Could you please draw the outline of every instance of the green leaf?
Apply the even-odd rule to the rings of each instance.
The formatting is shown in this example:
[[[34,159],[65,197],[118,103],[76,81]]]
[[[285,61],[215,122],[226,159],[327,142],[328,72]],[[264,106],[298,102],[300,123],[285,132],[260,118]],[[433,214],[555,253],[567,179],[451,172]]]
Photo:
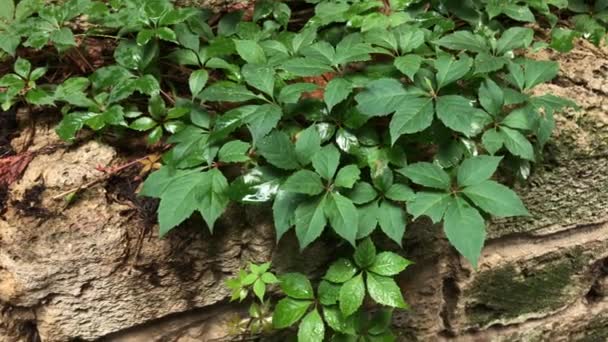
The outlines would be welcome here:
[[[340,153],[336,147],[332,143],[327,145],[323,146],[321,150],[314,154],[311,159],[314,168],[317,173],[327,180],[333,179],[340,161]]]
[[[382,276],[393,276],[397,275],[406,269],[412,262],[395,253],[391,252],[383,252],[378,254],[374,262],[368,270]]]
[[[324,276],[323,279],[330,281],[334,283],[344,283],[350,279],[356,274],[358,270],[356,266],[349,260],[344,258],[341,258],[336,261],[332,263],[327,271]]]
[[[340,290],[339,299],[339,304],[340,310],[344,316],[349,316],[356,312],[362,304],[365,297],[365,286],[362,274],[360,274],[349,280],[343,284]]]
[[[354,246],[357,234],[358,220],[357,210],[353,203],[347,198],[335,192],[329,196],[325,205],[325,214],[329,220],[330,224],[336,233]]]
[[[327,224],[325,213],[325,209],[327,200],[327,196],[322,196],[320,199],[312,200],[299,204],[295,212],[295,217],[296,235],[300,245],[300,249],[302,250],[319,237]]]
[[[511,50],[521,48],[525,48],[529,47],[532,42],[534,33],[532,29],[528,28],[518,27],[512,27],[503,32],[500,39],[497,42],[496,47],[497,53],[501,55]]]
[[[223,145],[221,149],[219,150],[218,155],[220,161],[223,162],[229,163],[244,162],[249,160],[247,153],[250,148],[250,144],[239,140],[233,140]]]
[[[147,131],[157,126],[158,124],[156,121],[149,117],[141,117],[133,121],[129,126],[129,128],[138,131]]]
[[[421,185],[428,187],[445,190],[449,189],[451,183],[450,176],[440,167],[434,164],[423,162],[419,162],[410,165],[398,171],[415,183]]]
[[[226,179],[220,171],[216,169],[209,170],[211,171],[190,175],[187,177],[181,177],[171,182],[162,196],[158,211],[160,230],[161,235],[163,235],[192,215],[195,210],[200,211],[210,230],[213,231],[213,227],[216,220],[223,212],[228,204],[229,200],[226,192],[228,188],[228,184]]]
[[[321,147],[321,138],[314,124],[297,134],[297,139],[295,145],[295,151],[298,160],[302,165],[306,165],[310,163],[311,159],[316,153],[320,151]]]
[[[480,53],[475,57],[474,64],[475,74],[485,74],[502,69],[506,63],[507,59],[504,57],[498,57],[488,54],[484,53]]]
[[[274,91],[275,75],[273,69],[267,66],[263,66],[251,64],[245,64],[242,69],[242,73],[245,80],[249,85],[267,94],[271,97],[273,97]]]
[[[378,222],[382,231],[391,239],[401,246],[406,226],[406,214],[404,209],[400,206],[392,202],[384,200],[381,203],[378,210]]]
[[[509,152],[524,159],[534,161],[534,152],[533,147],[529,141],[527,140],[525,136],[516,130],[506,127],[500,127],[499,129],[505,146]]]
[[[198,97],[206,101],[215,101],[238,102],[242,102],[258,98],[257,96],[242,85],[227,81],[220,81],[211,85],[203,90]]]
[[[455,131],[463,133],[466,137],[471,137],[475,136],[481,132],[485,126],[491,122],[491,117],[483,111],[472,106],[471,101],[459,95],[445,95],[447,96],[442,96],[437,99],[436,109],[438,118],[449,128]]]
[[[390,114],[405,104],[407,100],[411,99],[411,96],[407,94],[401,83],[397,79],[383,78],[382,79],[371,81],[367,86],[365,90],[357,94],[355,98],[358,104],[358,109],[364,114],[372,116],[381,116]]]
[[[366,182],[357,182],[352,190],[353,191],[348,192],[348,197],[356,204],[362,204],[367,203],[373,200],[377,197],[377,192],[372,185]]]
[[[254,294],[258,297],[261,302],[265,301],[264,300],[264,296],[266,291],[266,287],[264,282],[260,279],[258,279],[254,282],[253,286],[253,290]]]
[[[348,165],[340,169],[337,174],[335,180],[334,185],[339,187],[352,188],[355,183],[359,180],[360,174],[360,170],[357,165]]]
[[[170,42],[177,43],[177,37],[175,32],[171,29],[167,27],[161,27],[157,29],[156,30],[156,34],[159,39]]]
[[[507,4],[503,8],[502,12],[506,15],[513,19],[520,21],[529,22],[535,22],[535,18],[529,7],[524,5]]]
[[[399,201],[404,202],[409,201],[414,199],[415,195],[412,189],[406,185],[398,183],[394,183],[385,194],[385,197],[394,201]]]
[[[358,266],[362,268],[366,268],[373,264],[375,260],[376,256],[376,249],[371,238],[366,238],[358,244],[354,254],[354,259]]]
[[[308,300],[298,300],[287,297],[280,300],[277,304],[273,313],[272,321],[274,329],[282,329],[291,326],[296,322],[302,318],[312,303],[312,301]]]
[[[435,62],[435,67],[437,71],[436,79],[438,84],[436,89],[441,89],[441,88],[462,78],[468,73],[472,66],[472,60],[465,56],[462,57],[458,60],[456,60],[452,57],[448,55],[440,55]]]
[[[342,313],[337,306],[331,305],[333,306],[323,306],[323,314],[325,321],[330,328],[337,332],[351,335],[355,335],[354,323],[354,319],[357,315],[346,318]]]
[[[314,342],[323,341],[325,334],[325,326],[323,321],[316,308],[311,311],[307,314],[301,322],[299,326],[298,333],[298,342]]]
[[[446,211],[444,218],[444,230],[447,237],[451,244],[476,268],[483,246],[485,238],[485,224],[483,219],[477,210],[472,207],[459,197],[455,197],[451,201]]]
[[[281,103],[288,104],[294,104],[298,102],[302,94],[307,92],[311,92],[317,89],[317,85],[309,83],[294,83],[286,86],[282,88],[279,94],[278,98]]]
[[[418,48],[424,44],[425,40],[425,32],[421,29],[406,25],[402,25],[395,29],[395,33],[397,38],[400,50],[402,54],[411,52],[413,50]]]
[[[446,193],[418,192],[415,197],[414,200],[408,203],[407,208],[408,212],[413,215],[415,219],[423,215],[428,216],[434,223],[438,223],[440,221],[444,214],[450,199],[450,194]]]
[[[410,134],[419,132],[429,127],[433,121],[434,113],[433,103],[432,99],[426,98],[413,98],[408,101],[399,108],[397,110],[393,116],[390,123],[389,128],[391,138],[391,142],[393,145],[402,134]]]
[[[324,186],[322,182],[320,177],[316,173],[309,170],[299,170],[290,176],[281,187],[281,189],[286,191],[310,195],[317,195],[324,191]]]
[[[190,91],[193,97],[196,97],[202,90],[206,84],[208,79],[208,73],[205,69],[196,70],[192,72],[189,78],[189,85]]]
[[[275,131],[261,140],[257,145],[258,151],[269,163],[279,168],[287,170],[291,170],[299,168],[299,164],[296,158],[295,148],[287,134],[281,131]]]
[[[478,184],[490,178],[495,172],[502,158],[503,157],[496,157],[480,155],[466,159],[462,163],[458,168],[457,179],[459,185],[463,187]]]
[[[304,77],[317,76],[334,70],[331,66],[327,64],[312,58],[293,58],[281,64],[281,68],[296,76]]]
[[[551,42],[550,47],[558,51],[563,53],[571,51],[574,47],[573,40],[580,35],[577,31],[565,28],[558,27],[551,30]]]
[[[482,136],[482,143],[487,152],[493,155],[503,146],[504,141],[501,133],[493,128],[486,131]]]
[[[4,19],[6,21],[10,22],[13,20],[15,9],[15,5],[14,0],[0,0],[0,20]]]
[[[453,33],[442,37],[442,38],[435,42],[438,45],[449,49],[456,50],[466,50],[474,52],[482,53],[487,52],[489,46],[484,38],[469,31],[457,31]]]
[[[512,111],[504,118],[500,124],[503,126],[507,126],[514,129],[520,129],[526,131],[531,131],[536,128],[538,123],[539,115],[534,107],[530,105],[525,105],[527,106],[517,108]]]
[[[9,33],[7,32],[0,32],[0,49],[12,56],[14,56],[17,48],[20,45],[21,41],[20,37],[18,35]]]
[[[337,303],[339,298],[339,293],[341,286],[340,284],[335,284],[325,280],[321,280],[317,289],[319,302],[324,305],[333,305]]]
[[[293,226],[292,221],[295,218],[294,213],[299,205],[302,201],[302,195],[279,190],[273,202],[273,219],[277,237],[276,239],[277,243],[285,233]]]
[[[51,32],[50,36],[50,40],[56,44],[62,47],[72,46],[76,46],[77,45],[75,39],[75,38],[72,32],[69,28],[64,27],[58,30]]]
[[[252,135],[254,141],[259,141],[265,137],[271,130],[277,126],[283,114],[283,113],[280,107],[274,104],[264,104],[266,105],[257,106],[257,108],[244,117],[245,120]]]
[[[407,308],[407,305],[404,300],[399,287],[392,278],[377,275],[367,272],[367,285],[368,293],[375,302],[382,305],[399,308]]]
[[[328,109],[330,112],[334,106],[339,103],[345,100],[351,92],[354,86],[347,80],[343,78],[333,78],[327,85],[324,92],[324,99]]]
[[[31,63],[26,59],[25,59],[18,57],[14,64],[14,70],[16,74],[20,76],[24,79],[28,79],[31,69]]]
[[[234,40],[235,45],[237,52],[242,59],[248,63],[255,64],[262,64],[266,62],[266,59],[263,48],[256,42],[252,40]]]
[[[279,276],[281,290],[288,296],[295,299],[314,299],[314,295],[312,286],[308,278],[304,275],[300,273],[286,273]]]
[[[554,61],[539,61],[528,59],[527,58],[524,64],[525,74],[525,89],[531,89],[537,85],[542,83],[546,83],[556,77],[559,71],[559,64]]]
[[[504,93],[500,87],[492,80],[488,77],[481,85],[478,93],[479,101],[482,107],[489,113],[494,116],[496,116],[502,112],[502,108],[504,104]]]
[[[415,75],[419,70],[423,60],[421,56],[414,54],[408,54],[410,55],[400,56],[394,59],[394,66],[401,72],[410,78],[410,80],[413,80]]]
[[[491,180],[487,180],[480,183],[463,188],[462,192],[479,207],[486,212],[498,217],[521,216],[525,216],[530,215],[521,200],[514,191],[503,185]]]

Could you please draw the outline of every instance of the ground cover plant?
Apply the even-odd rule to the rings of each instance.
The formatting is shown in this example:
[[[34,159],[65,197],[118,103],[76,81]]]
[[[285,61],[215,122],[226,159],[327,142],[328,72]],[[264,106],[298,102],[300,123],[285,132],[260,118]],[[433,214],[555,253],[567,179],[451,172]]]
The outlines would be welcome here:
[[[383,235],[400,247],[410,221],[423,217],[441,225],[450,244],[475,268],[484,244],[486,224],[490,218],[530,215],[516,193],[501,181],[505,175],[526,179],[534,162],[538,161],[555,125],[554,113],[576,104],[551,94],[536,94],[534,88],[555,78],[560,67],[554,62],[533,59],[526,54],[544,48],[567,52],[579,36],[600,45],[608,18],[608,1],[587,2],[558,0],[495,1],[491,0],[443,1],[400,0],[264,1],[224,8],[220,14],[196,7],[176,7],[168,0],[91,1],[75,0],[49,5],[40,0],[0,0],[0,46],[4,68],[0,82],[1,109],[24,108],[32,115],[51,112],[62,115],[55,132],[63,139],[72,143],[86,132],[145,137],[149,150],[163,157],[150,164],[140,195],[159,199],[158,218],[161,237],[192,216],[200,214],[210,232],[231,202],[241,205],[271,204],[277,241],[293,229],[302,250],[322,237],[352,245],[353,254],[335,260],[320,281],[298,273],[275,275],[268,264],[252,265],[229,282],[235,300],[245,300],[252,291],[258,301],[250,305],[251,318],[243,329],[256,334],[298,325],[296,334],[299,341],[342,340],[381,341],[395,339],[389,328],[392,310],[408,307],[394,278],[411,263],[394,252],[377,251],[373,238]],[[267,285],[285,294],[278,302],[266,292]],[[61,72],[60,64],[73,63],[77,71]]]

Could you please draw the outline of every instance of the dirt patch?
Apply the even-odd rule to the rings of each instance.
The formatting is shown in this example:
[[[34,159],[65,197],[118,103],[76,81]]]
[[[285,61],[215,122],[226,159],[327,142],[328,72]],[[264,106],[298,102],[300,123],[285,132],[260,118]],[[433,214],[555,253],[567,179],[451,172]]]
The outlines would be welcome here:
[[[17,128],[16,113],[14,109],[7,111],[0,111],[0,158],[1,158],[13,155],[15,152],[10,144],[11,140],[15,134]]]

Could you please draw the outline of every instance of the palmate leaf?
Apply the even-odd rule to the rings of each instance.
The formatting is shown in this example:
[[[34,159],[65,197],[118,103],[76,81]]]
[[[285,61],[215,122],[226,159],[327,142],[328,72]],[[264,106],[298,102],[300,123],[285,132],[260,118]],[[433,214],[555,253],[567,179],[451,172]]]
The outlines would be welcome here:
[[[355,98],[358,104],[358,109],[364,114],[371,116],[381,116],[390,114],[402,106],[407,100],[412,98],[405,90],[400,82],[396,79],[385,78],[373,81],[368,84],[365,91],[360,92]]]
[[[295,211],[295,217],[296,235],[300,245],[300,249],[302,250],[319,237],[327,224],[327,221],[325,213],[325,208],[327,201],[327,196],[323,196],[319,199],[315,199],[309,200],[298,205]]]
[[[473,201],[477,206],[486,212],[498,217],[519,216],[525,216],[529,214],[522,202],[514,191],[501,184],[491,180],[484,181],[467,187],[462,190],[463,194]]]
[[[327,202],[324,204],[325,214],[329,220],[331,226],[337,234],[354,246],[357,234],[358,220],[358,216],[356,208],[352,202],[347,198],[337,193],[333,193],[327,198]]]
[[[478,261],[485,239],[485,225],[484,220],[477,210],[469,205],[466,201],[459,197],[451,198],[444,217],[444,230],[447,237],[451,244],[476,268]]]
[[[314,309],[306,315],[302,320],[299,326],[298,333],[298,342],[315,342],[323,340],[325,333],[325,326],[323,321],[317,309]]]
[[[419,132],[429,127],[433,121],[434,115],[434,108],[432,99],[428,98],[413,98],[405,102],[399,107],[393,116],[390,123],[389,128],[391,138],[391,142],[393,145],[402,134],[410,134]]]
[[[437,100],[436,108],[437,116],[447,127],[455,131],[462,133],[467,137],[471,137],[475,136],[481,132],[485,126],[491,122],[491,118],[488,114],[481,110],[472,106],[471,101],[459,95],[448,95],[444,96],[440,96]]]

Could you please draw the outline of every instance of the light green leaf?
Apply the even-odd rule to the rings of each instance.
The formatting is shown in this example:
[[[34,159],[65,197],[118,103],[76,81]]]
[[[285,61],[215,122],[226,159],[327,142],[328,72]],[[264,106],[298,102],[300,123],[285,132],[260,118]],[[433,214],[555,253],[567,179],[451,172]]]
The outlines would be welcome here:
[[[543,83],[547,82],[551,80],[556,77],[559,71],[559,64],[554,61],[540,61],[527,59],[524,63],[525,77],[525,89],[531,89],[537,85]]]
[[[138,131],[147,131],[157,126],[158,124],[156,121],[149,117],[141,117],[133,121],[129,126],[129,128]]]
[[[356,204],[362,204],[367,203],[371,201],[377,197],[377,192],[372,185],[366,182],[358,182],[350,192],[348,192],[348,197]]]
[[[495,56],[485,53],[481,53],[475,56],[474,64],[475,74],[485,74],[502,69],[506,63],[507,59],[504,57],[499,57]]]
[[[531,28],[517,27],[512,27],[503,32],[500,39],[497,41],[496,48],[497,53],[501,55],[511,50],[521,48],[527,48],[532,42],[534,32]]]
[[[264,300],[264,296],[266,291],[266,287],[264,282],[260,279],[258,279],[254,282],[253,287],[253,291],[254,293],[258,298],[262,303]]]
[[[277,126],[283,114],[281,107],[274,104],[266,104],[257,107],[253,112],[245,116],[245,120],[254,140],[255,141],[259,141],[268,134],[271,130]]]
[[[399,308],[407,308],[407,305],[404,300],[399,287],[392,278],[378,275],[367,272],[367,287],[370,297],[378,304]]]
[[[334,70],[331,66],[327,64],[312,58],[293,58],[281,64],[281,68],[296,76],[304,77],[317,76]]]
[[[488,51],[489,45],[484,38],[469,31],[457,31],[453,33],[445,36],[434,43],[440,46],[454,50],[466,50],[474,52],[483,53]]]
[[[20,76],[24,79],[28,79],[31,69],[31,63],[26,59],[18,57],[14,64],[14,70],[16,74]]]
[[[295,216],[294,213],[298,206],[303,200],[303,195],[298,194],[285,191],[279,190],[276,195],[272,205],[273,213],[274,227],[275,227],[277,238],[276,237],[277,244],[281,238],[293,225],[292,220],[293,222]]]
[[[224,144],[218,153],[219,160],[222,162],[231,163],[244,162],[249,160],[247,153],[251,146],[250,144],[239,140],[234,140]]]
[[[520,21],[527,22],[535,22],[535,18],[529,7],[525,5],[507,4],[503,7],[502,12],[506,15],[513,19]]]
[[[482,143],[487,152],[492,155],[496,153],[503,145],[504,141],[502,135],[499,131],[493,128],[486,131],[482,136]]]
[[[385,194],[386,198],[396,201],[406,202],[414,199],[415,194],[411,188],[404,184],[394,183]]]
[[[526,137],[518,131],[507,127],[500,127],[499,129],[505,146],[512,154],[528,160],[535,161],[533,147]]]
[[[54,31],[50,35],[50,40],[60,46],[64,47],[71,46],[77,46],[74,35],[70,29],[66,27],[62,28]]]
[[[410,78],[410,80],[413,80],[415,75],[420,68],[423,60],[421,56],[414,54],[408,54],[410,55],[400,56],[394,59],[394,66],[401,72]]]
[[[471,137],[475,136],[481,132],[485,126],[491,122],[491,117],[483,111],[472,106],[471,101],[459,95],[445,95],[447,96],[442,96],[437,99],[436,110],[438,118],[449,128],[455,131],[463,133],[466,137]]]
[[[315,126],[311,125],[297,135],[297,139],[295,145],[295,152],[299,161],[303,165],[307,165],[311,160],[312,156],[316,154],[321,148],[321,138]]]
[[[307,92],[311,92],[317,89],[317,85],[310,83],[294,83],[286,86],[282,88],[279,94],[278,98],[281,103],[288,104],[294,104],[298,102],[302,94]]]
[[[468,186],[478,184],[490,178],[495,172],[502,158],[503,157],[496,157],[482,155],[465,159],[458,168],[457,178],[459,186]]]
[[[325,321],[330,328],[337,332],[351,335],[355,335],[354,323],[354,319],[356,316],[345,317],[342,313],[337,306],[331,305],[333,306],[323,306],[323,314]]]
[[[365,90],[357,94],[355,98],[358,104],[358,109],[364,114],[372,116],[381,116],[390,114],[406,103],[406,100],[411,99],[411,96],[407,94],[401,83],[397,79],[385,78],[373,81],[368,84]]]
[[[378,222],[382,231],[391,239],[401,246],[407,222],[405,210],[400,206],[392,202],[384,200],[381,203],[377,212],[378,216]]]
[[[368,270],[379,275],[386,276],[393,276],[397,275],[406,269],[412,262],[395,253],[391,252],[383,252],[378,254],[374,262]]]
[[[510,112],[502,121],[499,125],[507,126],[510,128],[523,130],[526,131],[532,131],[537,127],[540,116],[532,105],[527,105],[522,107],[517,108]]]
[[[189,87],[190,85],[190,93],[195,97],[201,92],[207,83],[207,81],[209,78],[209,73],[204,69],[199,69],[201,70],[196,70],[191,73],[188,82]]]
[[[330,112],[334,106],[339,103],[346,99],[351,92],[352,92],[353,86],[349,81],[343,78],[333,78],[327,85],[324,92],[324,99],[328,109]]]
[[[458,61],[449,55],[442,55],[435,60],[435,67],[437,70],[436,79],[438,84],[437,87],[439,89],[464,77],[468,73],[472,66],[472,60],[464,55]]]
[[[501,113],[504,102],[504,93],[500,87],[491,79],[487,78],[481,85],[478,93],[479,101],[482,107],[489,113],[494,116],[496,116]]]
[[[329,220],[330,224],[336,233],[354,246],[356,238],[358,225],[358,217],[356,208],[352,202],[347,198],[335,192],[329,196],[325,205],[325,214]]]
[[[447,237],[451,244],[476,268],[480,254],[484,244],[485,236],[485,225],[484,220],[477,210],[472,207],[461,198],[456,197],[451,200],[444,217],[444,230]]]
[[[354,254],[354,259],[357,265],[362,268],[366,268],[373,264],[375,260],[376,256],[376,250],[375,246],[370,238],[366,238],[358,244]]]
[[[316,153],[312,156],[312,163],[314,168],[317,173],[327,180],[333,179],[340,161],[340,153],[336,147],[332,143],[327,145],[323,146],[321,150]]]
[[[360,174],[360,170],[357,165],[348,165],[340,169],[337,174],[335,180],[334,185],[339,187],[352,188],[355,183],[359,180]]]
[[[274,70],[270,67],[251,64],[245,64],[242,69],[242,73],[245,80],[249,85],[263,92],[273,98],[274,90],[275,77]]]
[[[0,20],[4,20],[8,22],[12,22],[14,15],[15,9],[15,5],[14,0],[0,0]]]
[[[339,298],[339,292],[342,284],[335,284],[325,280],[321,280],[317,289],[319,302],[324,305],[333,305],[337,303]]]
[[[313,291],[312,286],[309,279],[304,275],[300,273],[286,273],[279,276],[281,290],[288,296],[295,299],[314,299],[314,295]]]
[[[215,101],[238,102],[243,102],[257,98],[258,97],[244,86],[228,81],[221,81],[213,84],[203,90],[198,97],[206,101]]]
[[[480,183],[463,188],[462,192],[480,208],[488,213],[498,217],[521,216],[525,216],[530,215],[521,200],[514,191],[503,185],[491,180],[487,180]]]
[[[327,200],[327,196],[324,196],[319,199],[312,200],[299,204],[295,212],[296,235],[300,245],[300,249],[302,250],[319,237],[327,224],[326,216],[324,212]]]
[[[315,195],[319,194],[324,190],[324,186],[318,174],[309,170],[299,170],[290,176],[281,187],[281,189],[286,191],[310,195]]]
[[[261,140],[257,145],[258,151],[269,163],[281,169],[290,170],[299,168],[299,164],[296,158],[295,148],[287,134],[281,131],[275,131]]]
[[[314,342],[323,341],[325,334],[325,326],[323,321],[317,310],[318,309],[314,309],[306,315],[301,322],[299,326],[298,333],[298,342]]]
[[[349,260],[344,258],[341,258],[336,261],[332,263],[327,271],[324,276],[323,279],[330,281],[334,283],[344,283],[350,279],[356,274],[358,270],[356,266]]]
[[[344,316],[349,316],[356,312],[362,304],[365,297],[365,286],[362,274],[359,274],[342,285],[339,296],[339,304],[340,310]]]
[[[433,120],[434,114],[433,101],[429,98],[412,98],[399,107],[393,116],[389,125],[389,129],[391,138],[391,142],[393,145],[402,134],[410,134],[419,132],[429,127]]]
[[[368,236],[374,231],[377,226],[378,222],[377,218],[378,214],[378,204],[376,200],[367,204],[357,207],[358,214],[359,224],[357,235],[357,240]]]
[[[414,200],[408,203],[407,208],[408,212],[413,215],[415,219],[423,215],[428,216],[434,223],[438,223],[440,221],[444,214],[450,199],[450,194],[446,193],[418,192],[415,197]]]
[[[234,40],[235,47],[240,57],[248,63],[255,64],[262,64],[266,62],[266,59],[263,48],[256,42],[252,40]]]
[[[273,313],[272,321],[274,329],[283,329],[288,327],[292,325],[300,319],[306,312],[310,306],[313,302],[309,300],[298,300],[287,297],[280,300],[277,304]]]
[[[434,164],[426,162],[420,162],[412,164],[398,171],[415,183],[421,185],[428,187],[445,190],[449,189],[451,183],[450,176],[440,167]]]

